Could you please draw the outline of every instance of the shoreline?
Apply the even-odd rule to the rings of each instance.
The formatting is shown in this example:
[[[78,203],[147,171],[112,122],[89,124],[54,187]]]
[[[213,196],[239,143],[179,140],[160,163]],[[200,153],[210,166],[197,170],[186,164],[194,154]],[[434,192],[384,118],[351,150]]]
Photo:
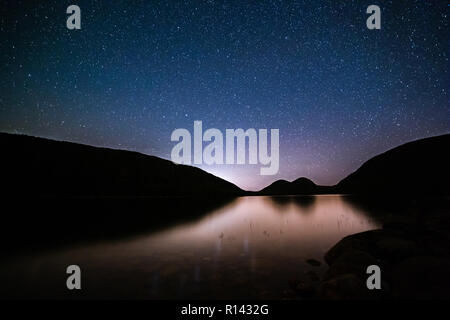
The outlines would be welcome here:
[[[307,279],[298,284],[293,289],[297,296],[303,299],[322,300],[392,300],[415,299],[421,300],[438,299],[450,299],[450,280],[447,275],[450,265],[450,216],[444,212],[427,215],[397,216],[384,224],[382,228],[349,235],[340,240],[325,254],[324,259],[329,268],[321,279]],[[378,265],[381,271],[381,288],[371,290],[367,288],[366,281],[372,275],[366,272],[369,265]]]

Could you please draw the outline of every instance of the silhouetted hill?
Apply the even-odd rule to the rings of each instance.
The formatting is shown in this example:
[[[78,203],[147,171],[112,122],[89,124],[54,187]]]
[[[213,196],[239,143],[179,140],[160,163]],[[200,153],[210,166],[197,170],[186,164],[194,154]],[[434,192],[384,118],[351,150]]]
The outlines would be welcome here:
[[[449,195],[450,193],[449,189],[450,173],[449,167],[450,163],[450,134],[428,138],[407,143],[376,156],[367,161],[357,170],[339,182],[336,188],[342,193],[364,194],[373,193],[403,193]]]
[[[302,177],[290,182],[283,180],[278,180],[258,192],[259,195],[307,195],[316,194],[331,193],[331,187],[321,186],[316,185],[314,182],[304,177]]]
[[[376,156],[364,163],[361,167],[334,186],[319,186],[307,178],[300,178],[292,182],[281,180],[276,181],[267,187],[256,193],[260,195],[301,195],[338,193],[359,194],[406,194],[406,193],[435,195],[449,195],[450,167],[450,134],[440,136],[427,138],[407,143]]]
[[[183,165],[177,165],[167,160],[134,152],[94,147],[75,143],[55,141],[46,139],[14,134],[0,133],[0,145],[2,152],[0,163],[2,185],[8,194],[15,195],[58,196],[180,196],[203,195],[240,195],[243,191],[235,185],[197,168]]]

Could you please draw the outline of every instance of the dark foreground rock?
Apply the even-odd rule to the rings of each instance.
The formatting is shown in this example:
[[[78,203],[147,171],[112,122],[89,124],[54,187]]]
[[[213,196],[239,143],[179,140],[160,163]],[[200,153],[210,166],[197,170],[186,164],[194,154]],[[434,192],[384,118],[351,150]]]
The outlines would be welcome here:
[[[345,237],[330,249],[325,256],[325,260],[329,268],[322,280],[315,290],[314,297],[320,299],[450,299],[450,278],[447,274],[450,269],[450,248],[448,218],[443,216],[435,219],[430,219],[425,223],[413,226],[405,221],[386,224],[383,229],[364,232]],[[367,278],[371,275],[366,273],[368,265],[378,265],[381,270],[381,290],[369,290],[366,284]]]
[[[396,265],[393,271],[392,281],[393,285],[392,293],[394,298],[409,298],[432,299],[450,299],[450,280],[448,276],[448,270],[450,270],[450,259],[446,258],[441,258],[430,256],[417,256],[405,260]]]
[[[310,265],[314,267],[317,267],[321,265],[321,262],[315,259],[307,259],[306,262]]]

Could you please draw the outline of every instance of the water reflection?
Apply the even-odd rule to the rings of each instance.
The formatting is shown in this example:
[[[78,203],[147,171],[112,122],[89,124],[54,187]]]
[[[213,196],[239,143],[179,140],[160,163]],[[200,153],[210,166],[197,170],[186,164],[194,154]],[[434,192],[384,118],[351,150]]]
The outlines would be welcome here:
[[[270,196],[265,200],[271,200],[273,205],[277,206],[279,210],[283,211],[287,205],[292,204],[296,204],[300,209],[301,213],[307,213],[314,210],[310,210],[314,208],[313,206],[317,196],[311,195],[306,195],[302,196]]]
[[[321,261],[324,254],[332,245],[346,235],[380,227],[379,223],[368,216],[364,211],[353,206],[341,196],[328,195],[300,197],[245,197],[239,198],[193,222],[180,224],[166,230],[132,239],[93,244],[67,250],[27,257],[0,265],[0,275],[16,278],[14,286],[23,295],[44,297],[67,296],[65,285],[65,266],[76,263],[82,268],[84,288],[79,297],[156,298],[173,299],[190,298],[282,298],[286,291],[289,278],[302,276],[311,269],[320,274],[325,271],[325,266],[313,267],[306,264],[305,260],[311,258]]]

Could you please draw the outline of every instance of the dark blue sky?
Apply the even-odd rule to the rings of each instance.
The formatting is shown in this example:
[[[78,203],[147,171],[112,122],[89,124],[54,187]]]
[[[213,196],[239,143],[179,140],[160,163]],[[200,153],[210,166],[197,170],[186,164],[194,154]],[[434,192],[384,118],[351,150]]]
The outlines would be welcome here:
[[[448,63],[449,35],[448,31],[449,11],[446,0],[388,1],[315,0],[303,1],[48,1],[1,1],[0,131],[21,133],[100,146],[133,150],[169,159],[174,143],[170,141],[171,132],[178,127],[192,130],[194,120],[201,120],[205,128],[278,128],[280,132],[280,170],[277,176],[259,176],[260,165],[201,166],[206,170],[248,189],[258,189],[279,178],[291,180],[304,175],[321,184],[333,184],[357,168],[368,158],[407,141],[450,132],[450,117]],[[72,4],[80,5],[82,15],[82,30],[73,31],[66,29],[66,7]],[[372,4],[381,6],[382,30],[367,30],[365,9]]]

